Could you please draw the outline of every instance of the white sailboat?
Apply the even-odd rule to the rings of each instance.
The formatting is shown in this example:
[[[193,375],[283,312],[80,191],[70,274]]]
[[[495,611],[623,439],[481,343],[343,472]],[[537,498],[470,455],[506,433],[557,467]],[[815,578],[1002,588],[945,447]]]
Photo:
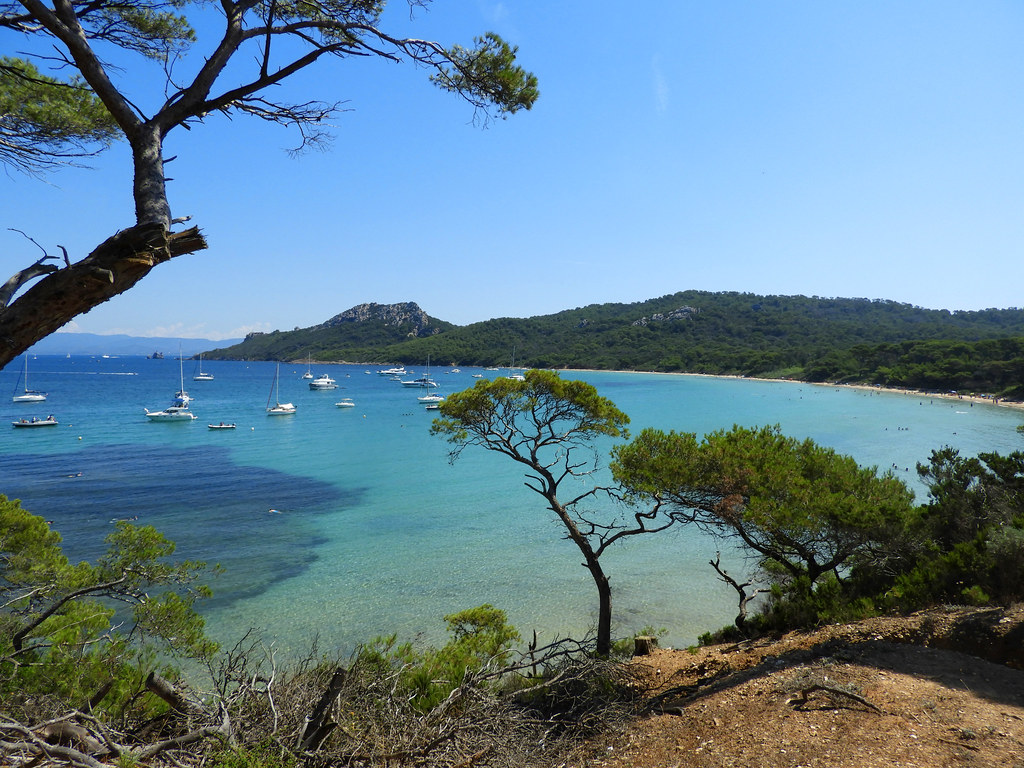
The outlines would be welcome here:
[[[307,358],[307,371],[303,374],[301,378],[305,380],[314,379],[313,375],[311,371],[311,354]]]
[[[515,368],[515,356],[516,348],[513,347],[512,355],[508,378],[517,381],[525,381],[525,376]]]
[[[162,410],[156,411],[151,411],[144,409],[147,417],[154,421],[190,421],[197,418],[189,409],[190,398],[183,385],[183,360],[179,351],[179,369],[180,387],[173,400],[171,405]]]
[[[198,367],[197,373],[193,377],[193,381],[206,381],[215,380],[213,375],[202,370],[202,353],[199,354]]]
[[[47,394],[43,392],[28,389],[28,356],[26,352],[23,372],[19,377],[12,400],[14,403],[37,402],[42,402],[46,400]],[[23,379],[25,388],[19,393],[19,387]]]
[[[266,411],[268,415],[290,415],[296,413],[296,406],[291,403],[281,403],[279,399],[279,373],[280,365],[278,364],[276,370],[274,380],[267,403]],[[272,399],[276,404],[271,406]]]
[[[426,371],[424,376],[411,380],[401,380],[402,386],[407,387],[430,388],[435,388],[439,387],[438,383],[431,378],[430,373],[430,357],[428,354],[426,366]]]

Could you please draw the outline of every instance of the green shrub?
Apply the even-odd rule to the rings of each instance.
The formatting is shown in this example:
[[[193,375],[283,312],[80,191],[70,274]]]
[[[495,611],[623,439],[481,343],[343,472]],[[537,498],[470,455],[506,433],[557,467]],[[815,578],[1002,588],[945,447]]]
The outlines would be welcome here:
[[[488,604],[444,616],[452,639],[440,649],[430,648],[418,650],[410,643],[399,644],[395,635],[380,637],[361,647],[357,654],[356,666],[381,674],[391,671],[398,674],[401,687],[410,697],[415,707],[421,711],[428,711],[444,701],[455,688],[462,684],[468,674],[478,672],[489,666],[501,667],[507,660],[513,644],[521,640],[519,633],[507,621],[505,612]]]

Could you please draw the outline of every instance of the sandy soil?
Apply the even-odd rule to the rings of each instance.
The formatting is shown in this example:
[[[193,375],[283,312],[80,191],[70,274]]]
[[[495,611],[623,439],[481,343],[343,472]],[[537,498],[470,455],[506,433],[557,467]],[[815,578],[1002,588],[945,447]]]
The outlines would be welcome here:
[[[653,686],[647,700],[651,714],[629,725],[622,733],[597,741],[590,754],[568,768],[668,768],[733,766],[737,768],[814,767],[886,768],[954,766],[1024,768],[1024,605],[1005,610],[941,609],[903,618],[883,618],[735,645],[700,648],[696,652],[661,650],[633,661],[646,669]]]

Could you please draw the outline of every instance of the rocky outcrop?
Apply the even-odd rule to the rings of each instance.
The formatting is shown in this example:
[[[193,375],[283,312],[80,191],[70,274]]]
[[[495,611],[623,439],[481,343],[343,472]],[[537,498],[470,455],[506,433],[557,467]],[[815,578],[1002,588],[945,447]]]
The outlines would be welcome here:
[[[378,321],[385,325],[394,327],[411,326],[410,336],[425,336],[438,333],[440,329],[434,326],[431,318],[413,301],[393,304],[364,303],[351,308],[331,318],[317,327],[328,328],[339,326],[348,323]]]
[[[684,306],[667,313],[656,313],[648,317],[643,317],[633,322],[632,326],[646,326],[650,323],[689,319],[691,316],[700,312],[699,308],[688,306]]]

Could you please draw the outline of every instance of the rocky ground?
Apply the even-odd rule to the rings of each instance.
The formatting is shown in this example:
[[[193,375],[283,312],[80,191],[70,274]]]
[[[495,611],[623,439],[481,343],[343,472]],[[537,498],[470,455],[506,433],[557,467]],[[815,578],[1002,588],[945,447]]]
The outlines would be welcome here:
[[[687,650],[658,650],[633,662],[644,666],[655,688],[647,703],[651,714],[593,745],[592,753],[565,768],[675,768],[731,766],[740,768],[809,767],[835,768],[985,766],[1024,768],[1024,605],[1005,610],[941,609],[902,618],[882,618],[738,644]]]

